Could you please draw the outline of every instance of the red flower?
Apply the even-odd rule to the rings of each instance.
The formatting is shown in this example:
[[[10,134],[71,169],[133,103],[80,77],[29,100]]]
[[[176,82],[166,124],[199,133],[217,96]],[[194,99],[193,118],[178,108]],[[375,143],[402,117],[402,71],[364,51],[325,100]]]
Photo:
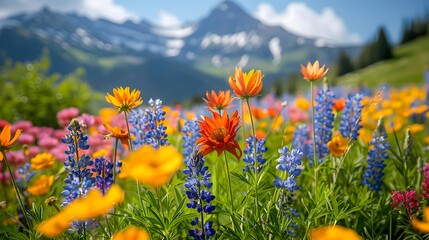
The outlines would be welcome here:
[[[212,118],[204,117],[203,120],[197,121],[200,127],[200,131],[201,137],[197,141],[197,145],[202,147],[198,151],[204,156],[214,151],[218,152],[218,156],[225,150],[229,152],[235,156],[238,160],[242,157],[242,152],[237,141],[235,140],[237,132],[239,128],[238,125],[240,121],[240,118],[237,111],[234,111],[230,118],[225,110],[221,117],[220,113],[212,112]]]

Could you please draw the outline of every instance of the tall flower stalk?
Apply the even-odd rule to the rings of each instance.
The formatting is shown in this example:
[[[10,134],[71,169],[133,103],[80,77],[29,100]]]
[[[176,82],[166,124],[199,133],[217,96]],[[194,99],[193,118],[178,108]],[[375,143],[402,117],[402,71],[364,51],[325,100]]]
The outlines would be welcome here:
[[[328,67],[325,71],[325,64],[321,67],[319,67],[319,62],[317,59],[312,65],[309,61],[306,66],[305,68],[302,64],[301,67],[301,72],[303,76],[304,79],[310,82],[311,99],[312,117],[312,128],[313,150],[314,173],[314,181],[316,187],[318,183],[318,165],[316,145],[315,124],[315,120],[314,97],[314,82],[324,77],[329,70],[329,68]]]
[[[241,68],[235,68],[234,76],[230,76],[228,83],[238,97],[245,100],[247,105],[249,114],[250,116],[252,132],[253,142],[253,152],[256,153],[256,140],[255,127],[254,123],[251,109],[249,99],[255,97],[259,94],[262,89],[263,85],[262,80],[263,76],[261,70],[254,71],[253,69],[246,73],[243,72]],[[255,203],[256,215],[259,216],[258,186],[259,182],[259,175],[257,171],[255,173]],[[258,163],[256,154],[254,154],[254,158],[255,168],[258,169]]]
[[[68,149],[64,152],[67,154],[65,163],[64,161],[65,168],[68,173],[65,179],[64,191],[61,194],[65,197],[62,206],[66,206],[76,199],[84,196],[93,188],[95,180],[89,167],[93,165],[93,162],[88,155],[82,152],[89,149],[88,140],[88,136],[85,136],[77,119],[73,119],[70,123],[68,127],[69,132],[66,137],[61,139],[62,143],[68,144]],[[95,222],[87,220],[89,221],[75,222],[71,225],[77,229],[78,233],[86,235],[86,232],[92,228]]]
[[[370,190],[377,191],[381,191],[381,187],[383,182],[382,178],[384,175],[384,169],[386,165],[384,160],[388,158],[387,151],[391,146],[387,140],[387,135],[386,131],[384,127],[384,121],[382,116],[378,122],[376,129],[373,134],[373,138],[370,143],[371,146],[368,155],[367,160],[368,164],[365,169],[363,176],[362,184],[368,186]]]
[[[216,231],[212,228],[213,222],[204,218],[204,215],[211,214],[215,208],[211,203],[215,198],[209,190],[213,184],[210,180],[211,174],[208,170],[208,166],[204,166],[205,161],[202,155],[197,150],[188,157],[187,156],[186,169],[182,172],[188,176],[185,185],[187,189],[186,194],[190,201],[187,205],[188,208],[195,209],[200,213],[200,218],[196,217],[191,221],[191,225],[195,226],[200,223],[201,229],[196,228],[189,230],[189,235],[195,239],[208,239],[215,234]]]
[[[302,170],[301,166],[302,162],[303,153],[298,149],[294,149],[290,151],[286,146],[279,150],[280,156],[277,161],[278,165],[275,167],[280,171],[287,173],[287,178],[283,178],[277,177],[273,182],[276,188],[281,189],[281,193],[278,202],[278,206],[280,211],[287,219],[287,220],[291,221],[286,231],[288,235],[293,237],[297,234],[293,231],[299,226],[292,220],[300,215],[292,206],[294,199],[294,191],[301,189],[297,184],[297,177],[301,174]]]

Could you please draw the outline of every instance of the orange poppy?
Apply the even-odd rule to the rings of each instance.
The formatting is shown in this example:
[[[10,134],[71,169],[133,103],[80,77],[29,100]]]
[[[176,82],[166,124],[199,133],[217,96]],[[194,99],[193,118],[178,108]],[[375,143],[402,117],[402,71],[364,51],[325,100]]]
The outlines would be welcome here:
[[[15,134],[13,138],[11,136],[11,127],[8,123],[7,125],[5,125],[0,134],[0,161],[2,161],[4,157],[3,154],[5,151],[9,151],[14,145],[21,133],[21,131],[19,128],[15,133]]]
[[[228,108],[230,103],[232,102],[233,98],[230,97],[230,92],[229,90],[225,91],[220,91],[217,95],[216,92],[212,90],[210,95],[208,91],[207,90],[206,95],[207,99],[202,98],[206,103],[208,106],[206,107],[212,110],[216,110],[220,111]]]
[[[107,136],[105,137],[109,137],[112,136],[118,139],[119,139],[126,149],[130,148],[129,147],[129,144],[128,131],[122,129],[117,126],[113,127],[109,124],[107,123],[103,123],[103,126],[110,132],[106,133],[106,132],[101,133]],[[134,138],[132,137],[131,137],[132,139]]]
[[[200,131],[201,137],[197,141],[197,145],[201,147],[199,151],[204,156],[214,151],[217,151],[218,156],[225,150],[229,152],[234,155],[238,159],[240,159],[242,155],[242,152],[238,143],[235,139],[236,138],[236,134],[239,128],[238,125],[240,121],[240,117],[238,115],[238,111],[234,111],[230,118],[227,112],[225,112],[221,115],[215,112],[212,112],[212,118],[204,117],[203,120],[197,121],[200,127]]]
[[[324,65],[321,67],[319,67],[319,62],[317,59],[313,65],[309,62],[308,62],[306,67],[305,68],[302,64],[301,67],[301,73],[303,74],[303,78],[309,81],[316,81],[320,79],[325,76],[329,69],[328,67],[325,71],[325,65]]]
[[[235,68],[234,77],[230,75],[229,82],[230,87],[231,87],[236,95],[242,98],[246,98],[253,97],[257,96],[262,89],[263,86],[262,81],[263,76],[260,70],[254,71],[254,68],[247,73],[243,73],[242,68]]]
[[[119,110],[119,112],[124,112],[128,113],[129,112],[134,108],[142,104],[144,102],[143,101],[140,96],[140,91],[135,89],[134,90],[130,92],[130,88],[129,87],[123,88],[124,87],[120,87],[118,88],[114,88],[113,91],[113,96],[109,93],[107,93],[105,97],[106,101],[112,104],[115,108]]]
[[[337,157],[342,157],[345,153],[347,149],[348,139],[343,137],[342,136],[341,134],[337,133],[332,137],[332,140],[327,143],[327,145],[332,154]]]
[[[333,109],[338,112],[343,110],[345,107],[345,99],[343,98],[339,98],[341,99],[334,99],[333,102]]]

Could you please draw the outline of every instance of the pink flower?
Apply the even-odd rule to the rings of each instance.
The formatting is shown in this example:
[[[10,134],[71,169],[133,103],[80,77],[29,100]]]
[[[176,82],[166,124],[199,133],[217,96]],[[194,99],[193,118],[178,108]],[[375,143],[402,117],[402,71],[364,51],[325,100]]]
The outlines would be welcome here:
[[[429,199],[429,163],[426,163],[423,168],[424,174],[424,181],[422,183],[422,192],[420,197],[424,199],[424,198]]]
[[[396,210],[400,210],[400,207],[403,206],[408,216],[411,217],[414,213],[418,211],[420,207],[418,201],[416,197],[416,192],[413,190],[406,191],[406,190],[399,191],[393,190],[392,192],[392,196],[391,207],[395,209]]]
[[[18,141],[18,143],[22,145],[25,144],[30,145],[34,143],[35,137],[32,135],[27,133],[23,133],[19,136]]]
[[[33,125],[31,121],[19,121],[14,123],[13,122],[12,128],[12,132],[14,132],[19,129],[20,129],[24,132],[25,132],[32,127],[33,127]]]
[[[22,165],[25,161],[25,155],[22,149],[18,151],[8,152],[5,153],[8,160],[11,164],[16,165]]]
[[[57,113],[57,117],[58,123],[61,127],[65,127],[69,124],[72,119],[77,117],[79,114],[79,109],[78,109],[74,107],[69,107],[71,108],[67,108],[63,109]]]
[[[55,147],[60,144],[58,139],[51,137],[46,137],[39,140],[39,146],[44,149],[47,150],[49,150]]]

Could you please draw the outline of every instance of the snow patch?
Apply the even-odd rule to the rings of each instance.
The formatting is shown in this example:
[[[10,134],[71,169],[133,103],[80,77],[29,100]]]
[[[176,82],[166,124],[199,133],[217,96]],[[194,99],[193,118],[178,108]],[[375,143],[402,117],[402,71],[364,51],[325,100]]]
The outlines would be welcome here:
[[[200,44],[200,47],[204,49],[212,45],[236,46],[240,47],[241,48],[245,47],[247,45],[257,45],[261,43],[261,39],[259,36],[252,32],[249,33],[245,32],[239,32],[239,33],[223,35],[214,34],[210,33],[206,34]]]
[[[278,37],[273,37],[269,42],[268,46],[270,51],[273,56],[273,62],[276,64],[280,63],[281,59],[281,53],[282,49],[280,45],[280,41]]]
[[[248,64],[249,60],[249,56],[247,54],[243,54],[245,55],[242,55],[240,59],[236,65],[239,67],[244,67]]]
[[[195,28],[193,25],[189,25],[189,26],[170,28],[152,28],[151,31],[156,34],[164,37],[179,38],[184,38],[190,35],[194,32]]]
[[[302,45],[305,43],[305,39],[301,37],[297,39],[297,44]]]
[[[222,3],[219,7],[220,10],[223,11],[227,11],[228,9],[228,5],[224,3]]]
[[[221,67],[222,63],[221,61],[221,57],[218,55],[214,55],[211,60],[213,65],[216,67]]]
[[[195,58],[195,53],[191,52],[187,52],[186,54],[186,58],[190,60],[196,59]]]

